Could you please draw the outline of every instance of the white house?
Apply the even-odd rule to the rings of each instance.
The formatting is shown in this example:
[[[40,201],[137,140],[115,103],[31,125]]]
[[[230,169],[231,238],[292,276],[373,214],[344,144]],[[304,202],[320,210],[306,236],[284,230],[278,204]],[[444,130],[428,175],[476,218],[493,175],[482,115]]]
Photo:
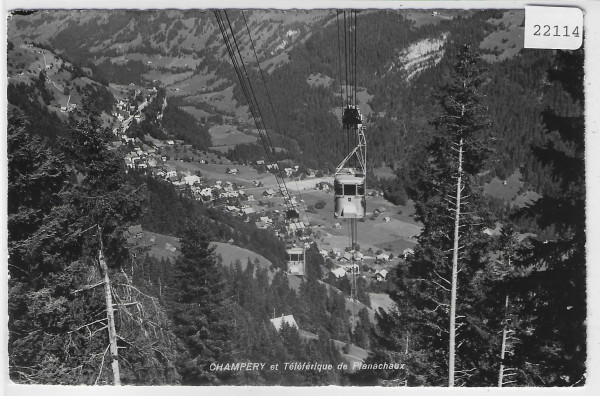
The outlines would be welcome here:
[[[346,270],[343,268],[336,268],[330,271],[338,279],[343,277],[346,276]]]
[[[254,208],[250,207],[248,207],[243,209],[243,213],[247,215],[255,213],[255,212]]]
[[[212,191],[214,191],[210,188],[209,187],[205,188],[200,191],[200,195],[205,198],[211,198],[212,196]]]
[[[276,192],[272,189],[267,189],[269,190],[264,191],[262,195],[264,196],[273,197],[274,197],[275,193]]]
[[[378,254],[376,257],[377,260],[381,260],[388,261],[390,256],[389,254],[385,253],[381,253],[382,254]]]
[[[388,271],[386,269],[382,269],[382,270],[376,272],[375,275],[375,279],[378,281],[382,281],[386,279]]]
[[[174,177],[178,175],[177,174],[176,168],[169,166],[168,165],[165,169],[165,174],[166,178]]]
[[[194,175],[184,176],[183,180],[185,183],[191,186],[195,184],[200,182],[200,177],[196,175]]]

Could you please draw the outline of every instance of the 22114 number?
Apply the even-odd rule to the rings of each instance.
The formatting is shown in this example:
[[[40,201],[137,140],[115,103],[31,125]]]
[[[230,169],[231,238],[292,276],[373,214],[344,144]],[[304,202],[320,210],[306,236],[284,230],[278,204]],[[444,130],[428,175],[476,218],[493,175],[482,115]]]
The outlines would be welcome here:
[[[553,25],[555,26],[545,25],[534,25],[534,29],[536,29],[533,34],[536,36],[571,37],[571,36],[575,37],[579,37],[579,26],[575,26],[572,30],[568,25],[563,26]]]

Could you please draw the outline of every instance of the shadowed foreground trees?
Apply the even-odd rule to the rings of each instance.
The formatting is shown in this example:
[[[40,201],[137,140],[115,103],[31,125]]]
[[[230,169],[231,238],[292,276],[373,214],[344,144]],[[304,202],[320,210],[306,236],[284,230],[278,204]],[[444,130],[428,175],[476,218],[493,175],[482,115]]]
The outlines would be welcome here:
[[[125,228],[141,214],[141,197],[125,180],[124,164],[117,154],[107,150],[108,132],[101,129],[98,117],[94,110],[84,105],[83,112],[76,122],[73,118],[67,129],[68,138],[56,148],[47,147],[24,132],[22,118],[11,113],[8,126],[9,186],[9,348],[11,380],[22,383],[69,384],[103,384],[116,382],[109,369],[115,360],[108,355],[107,308],[103,287],[113,294],[117,338],[112,339],[121,352],[117,362],[121,369],[120,379],[125,383],[173,382],[178,376],[168,363],[172,357],[164,337],[157,335],[161,330],[169,331],[152,297],[144,296],[133,286],[124,270],[126,264],[130,264],[130,250],[124,235]],[[101,270],[101,257],[105,257],[106,266]],[[152,330],[153,336],[139,336]]]
[[[583,62],[583,50],[558,53],[556,66],[548,72],[550,82],[560,84],[563,94],[561,107],[547,109],[541,113],[547,140],[542,146],[532,146],[532,154],[546,172],[551,172],[554,178],[542,197],[522,210],[521,215],[535,220],[536,226],[529,231],[532,238],[517,234],[508,223],[503,225],[501,234],[492,246],[484,230],[488,216],[477,203],[479,191],[476,175],[482,170],[486,140],[480,140],[471,148],[460,145],[461,133],[455,126],[464,118],[452,110],[461,109],[460,93],[470,84],[464,80],[447,90],[442,99],[443,114],[436,126],[443,127],[428,148],[429,160],[427,165],[414,175],[414,188],[410,193],[416,204],[417,217],[424,225],[415,253],[405,266],[399,266],[396,274],[398,292],[392,295],[398,306],[396,312],[380,313],[373,341],[379,349],[369,358],[375,361],[394,359],[407,363],[405,372],[397,373],[400,383],[411,385],[442,385],[450,372],[449,385],[453,385],[450,334],[448,327],[452,314],[452,291],[454,282],[449,276],[452,261],[457,262],[455,385],[468,386],[582,386],[586,377],[586,321],[585,198]],[[464,155],[463,170],[464,184],[462,190],[458,157]],[[463,131],[479,125],[474,119],[462,125]],[[460,219],[457,208],[458,195],[463,198]],[[451,255],[456,251],[458,234],[458,257]]]
[[[583,76],[584,49],[574,51],[560,51],[556,66],[549,71],[549,79],[560,84],[571,100],[571,110],[548,108],[542,114],[546,135],[546,144],[532,148],[537,160],[552,173],[558,187],[544,192],[544,196],[525,209],[522,214],[535,219],[540,230],[550,230],[553,237],[541,240],[532,237],[530,247],[522,252],[521,265],[532,270],[519,284],[518,293],[527,302],[525,309],[530,316],[529,327],[521,336],[522,342],[515,352],[528,383],[535,385],[552,386],[581,386],[585,384],[587,348],[586,339],[587,304],[586,299],[586,256],[585,207],[586,203],[585,170],[584,95]]]

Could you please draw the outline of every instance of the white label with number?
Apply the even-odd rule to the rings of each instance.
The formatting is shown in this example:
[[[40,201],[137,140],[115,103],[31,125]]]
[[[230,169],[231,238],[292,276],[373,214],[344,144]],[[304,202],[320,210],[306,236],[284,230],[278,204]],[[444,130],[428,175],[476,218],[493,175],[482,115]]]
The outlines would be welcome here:
[[[533,6],[525,6],[525,21],[524,44],[524,48],[559,49],[564,49],[573,50],[577,49],[582,45],[583,39],[583,13],[581,9],[574,7],[555,7]]]

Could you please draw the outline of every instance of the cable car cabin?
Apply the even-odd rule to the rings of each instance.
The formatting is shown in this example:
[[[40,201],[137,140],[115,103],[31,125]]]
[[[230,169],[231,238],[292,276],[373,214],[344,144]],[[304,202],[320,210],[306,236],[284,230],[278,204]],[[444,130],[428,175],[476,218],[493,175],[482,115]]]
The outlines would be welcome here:
[[[305,253],[303,248],[294,247],[286,249],[286,252],[288,256],[287,266],[287,270],[289,274],[303,276],[305,273]]]
[[[365,175],[362,173],[356,173],[348,169],[343,169],[340,173],[335,176],[334,183],[334,218],[356,218],[360,219],[364,218],[366,210],[365,189]]]

